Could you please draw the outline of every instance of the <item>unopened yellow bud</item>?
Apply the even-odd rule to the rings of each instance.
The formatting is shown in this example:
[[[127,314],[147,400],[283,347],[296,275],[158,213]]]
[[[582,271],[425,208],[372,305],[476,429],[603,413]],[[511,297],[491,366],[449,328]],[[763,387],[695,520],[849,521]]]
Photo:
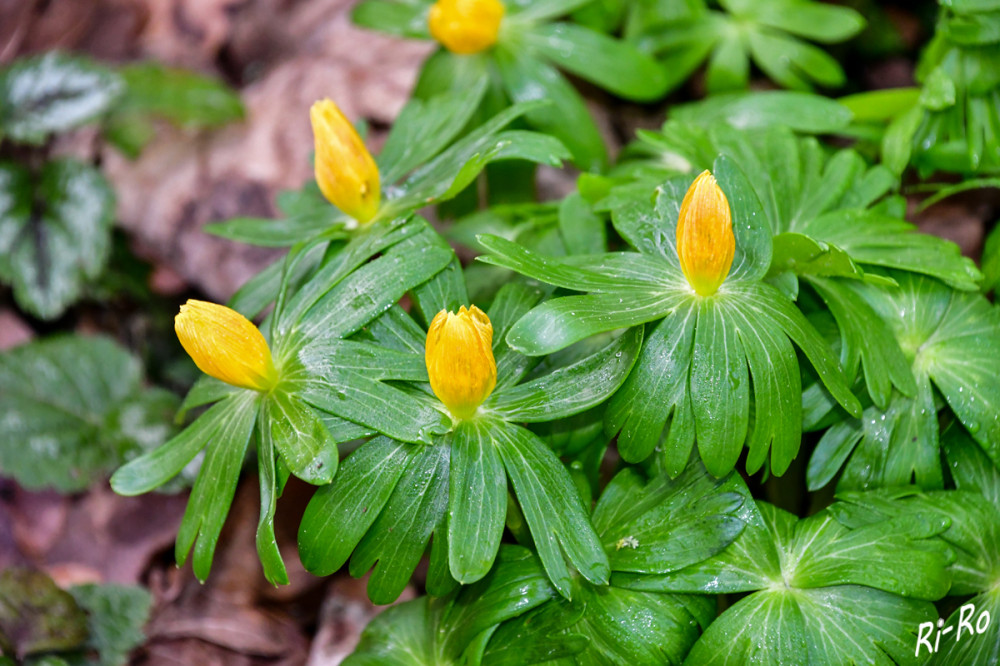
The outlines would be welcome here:
[[[234,386],[266,392],[277,383],[277,375],[268,345],[258,328],[241,314],[223,305],[192,299],[183,304],[175,320],[175,331],[182,345],[200,370],[213,377]]]
[[[432,389],[436,395],[456,419],[464,419],[473,415],[495,387],[497,374],[492,348],[492,326],[487,315],[476,306],[468,310],[462,305],[457,314],[443,310],[435,316],[428,330],[425,359]]]
[[[733,261],[735,246],[730,207],[727,198],[710,172],[706,170],[697,177],[689,188],[681,204],[676,232],[677,250],[682,270],[690,286],[701,296],[709,296],[715,293],[727,277]]]
[[[429,15],[429,30],[434,39],[450,51],[457,54],[470,54],[482,52],[495,44],[505,9],[503,4],[498,0],[438,0],[431,8]]]
[[[315,102],[309,111],[315,140],[315,174],[317,182],[324,196],[339,209],[362,224],[369,222],[377,213],[380,203],[380,177],[376,163],[353,126],[334,103],[329,99]]]

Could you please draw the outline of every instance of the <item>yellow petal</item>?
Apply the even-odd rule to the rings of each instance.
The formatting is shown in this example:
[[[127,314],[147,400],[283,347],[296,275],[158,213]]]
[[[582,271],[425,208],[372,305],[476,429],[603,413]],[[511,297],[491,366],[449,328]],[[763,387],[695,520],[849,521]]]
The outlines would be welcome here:
[[[457,314],[443,310],[435,316],[428,330],[425,359],[432,389],[437,397],[446,405],[453,416],[460,420],[472,416],[494,389],[496,382],[496,366],[492,350],[492,326],[487,315],[475,306],[468,310],[462,305]]]
[[[268,345],[258,328],[241,314],[223,305],[193,299],[182,305],[179,313],[175,318],[175,331],[182,345],[201,371],[233,386],[266,392],[276,384],[277,376]]]
[[[682,270],[689,284],[695,292],[702,296],[715,294],[728,275],[734,256],[735,240],[732,228],[731,213],[727,198],[710,172],[706,170],[697,177],[688,190],[682,202],[676,231],[677,249]]]
[[[470,54],[482,52],[495,44],[505,9],[503,4],[498,0],[439,0],[431,8],[429,15],[429,30],[434,39],[450,51],[457,54]]]
[[[375,162],[354,127],[332,101],[327,99],[314,103],[309,111],[315,140],[315,174],[317,182],[324,196],[339,209],[362,224],[371,221],[380,207],[380,176]]]

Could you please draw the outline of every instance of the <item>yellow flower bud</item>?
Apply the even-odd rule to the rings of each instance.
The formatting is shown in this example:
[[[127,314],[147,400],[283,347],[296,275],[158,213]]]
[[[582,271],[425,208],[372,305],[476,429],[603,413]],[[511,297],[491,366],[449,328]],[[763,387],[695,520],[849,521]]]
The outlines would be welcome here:
[[[334,103],[329,99],[315,102],[309,111],[315,140],[315,175],[319,186],[325,197],[339,209],[362,224],[369,222],[377,213],[380,203],[380,178],[377,165],[353,126]]]
[[[697,177],[689,188],[681,204],[676,232],[677,250],[682,270],[690,286],[701,296],[709,296],[715,293],[728,275],[734,257],[735,243],[728,200],[711,173],[707,169]]]
[[[213,377],[234,386],[266,392],[277,383],[277,375],[268,345],[258,328],[241,314],[223,305],[191,299],[183,305],[175,319],[175,331],[182,345],[200,370]]]
[[[495,44],[505,9],[503,4],[498,0],[438,0],[431,8],[429,15],[429,30],[434,39],[450,51],[457,54],[470,54],[482,52]]]
[[[432,389],[436,395],[456,419],[464,419],[473,415],[495,387],[497,374],[492,348],[492,326],[487,315],[475,306],[468,310],[462,305],[457,314],[443,310],[435,316],[428,330],[425,359]]]

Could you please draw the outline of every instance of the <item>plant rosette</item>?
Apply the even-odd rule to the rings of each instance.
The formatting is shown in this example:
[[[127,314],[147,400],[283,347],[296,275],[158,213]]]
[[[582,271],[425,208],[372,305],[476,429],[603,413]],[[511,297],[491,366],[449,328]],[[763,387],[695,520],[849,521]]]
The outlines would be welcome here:
[[[290,473],[315,485],[329,484],[338,468],[338,444],[373,434],[367,429],[324,412],[308,395],[334,394],[342,387],[324,384],[321,364],[338,363],[344,368],[367,369],[370,363],[385,377],[411,378],[414,368],[363,343],[345,340],[397,302],[406,292],[441,271],[455,259],[451,251],[427,242],[430,230],[425,221],[413,218],[390,225],[379,225],[352,239],[294,293],[286,285],[267,324],[271,344],[251,322],[230,307],[191,301],[176,318],[176,329],[184,347],[207,376],[195,384],[182,405],[180,417],[190,409],[212,405],[182,432],[161,447],[124,465],[111,478],[112,487],[122,495],[142,494],[163,485],[204,452],[175,546],[176,562],[183,564],[193,548],[193,569],[199,580],[206,580],[220,534],[252,439],[256,445],[261,488],[261,514],[256,544],[267,579],[274,583],[288,583],[286,571],[275,541],[273,519],[277,499]],[[284,277],[295,273],[295,260],[304,254],[292,254]]]
[[[411,364],[426,364],[422,376],[403,383],[369,373],[346,372],[333,362],[326,364],[325,382],[346,387],[338,393],[307,391],[304,397],[325,410],[381,433],[346,458],[334,482],[318,491],[307,508],[299,533],[300,554],[306,569],[320,576],[334,572],[350,559],[349,573],[359,577],[374,566],[367,590],[375,603],[390,603],[401,593],[430,543],[429,592],[440,597],[458,583],[469,584],[486,576],[497,555],[505,524],[533,541],[548,577],[561,595],[570,596],[573,576],[566,560],[592,584],[606,585],[610,571],[607,557],[569,472],[542,439],[521,424],[546,423],[580,413],[605,401],[625,380],[638,354],[643,332],[639,327],[605,339],[600,348],[537,376],[530,374],[539,361],[507,347],[503,339],[512,324],[539,300],[540,292],[515,282],[503,286],[486,313],[459,307],[468,304],[461,272],[448,270],[412,292],[415,310],[430,325],[430,335],[404,310],[395,307],[365,329],[366,338],[385,353],[406,356]]]
[[[555,20],[586,4],[590,0],[535,0],[528,3],[517,0],[441,0],[437,3],[430,0],[368,0],[355,7],[352,17],[357,25],[405,37],[435,40],[443,46],[428,58],[421,71],[414,95],[425,99],[445,91],[479,89],[483,106],[495,112],[513,102],[547,100],[549,105],[531,110],[525,117],[528,125],[561,141],[570,150],[576,165],[585,170],[598,170],[607,166],[608,155],[599,131],[578,91],[560,72],[560,68],[623,98],[641,102],[657,101],[666,91],[666,73],[654,59],[634,46],[577,24]],[[477,87],[483,81],[490,81],[488,88]]]
[[[747,470],[752,473],[767,465],[774,474],[782,475],[799,450],[801,435],[801,391],[799,363],[792,342],[800,348],[837,401],[854,415],[861,410],[831,349],[789,297],[764,280],[771,264],[772,240],[765,213],[748,179],[729,157],[720,157],[713,166],[728,218],[731,207],[732,230],[716,238],[684,244],[678,228],[680,218],[696,228],[716,214],[710,207],[704,216],[700,207],[683,206],[688,179],[670,179],[652,192],[639,187],[612,206],[614,227],[636,251],[560,258],[541,256],[498,237],[482,236],[479,242],[491,252],[479,260],[514,270],[531,278],[566,289],[590,293],[549,300],[522,317],[507,334],[508,344],[522,353],[542,356],[591,335],[625,327],[646,327],[644,346],[632,374],[611,400],[605,415],[606,434],[618,434],[618,448],[625,461],[641,462],[659,447],[669,473],[678,475],[687,463],[695,441],[707,470],[722,477],[734,467],[746,442],[748,446]],[[716,292],[699,294],[689,275],[704,254]],[[712,254],[728,242],[730,266]],[[684,265],[679,252],[691,253]]]

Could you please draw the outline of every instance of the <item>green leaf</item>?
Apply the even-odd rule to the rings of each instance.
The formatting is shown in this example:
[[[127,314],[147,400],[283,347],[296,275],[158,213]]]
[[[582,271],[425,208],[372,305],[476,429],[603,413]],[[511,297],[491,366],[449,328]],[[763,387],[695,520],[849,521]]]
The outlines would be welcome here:
[[[687,462],[694,442],[695,431],[688,390],[688,380],[697,310],[692,303],[679,308],[670,316],[665,318],[646,334],[644,344],[634,368],[620,390],[612,397],[605,414],[605,435],[612,436],[618,434],[617,447],[622,458],[629,462],[640,462],[647,458],[660,441],[666,425],[670,423],[664,448],[666,460],[675,462],[670,472],[676,476]]]
[[[579,413],[606,400],[626,379],[635,361],[641,346],[643,330],[640,326],[626,332],[604,349],[573,364],[556,370],[535,380],[494,392],[484,405],[484,409],[495,412],[505,420],[515,422],[549,421]]]
[[[144,389],[141,364],[126,350],[108,338],[62,336],[29,343],[0,354],[0,469],[17,479],[22,486],[32,489],[50,487],[67,493],[82,490],[97,482],[122,462],[165,441],[171,432],[170,419],[177,400],[157,390]]]
[[[668,573],[704,560],[720,552],[736,539],[745,526],[737,514],[743,503],[750,501],[749,492],[735,474],[720,481],[710,477],[701,465],[692,464],[675,480],[662,473],[645,482],[641,474],[628,468],[617,474],[604,490],[593,513],[593,522],[608,554],[613,571],[637,573]]]
[[[332,484],[319,488],[307,507],[299,528],[299,548],[303,566],[318,577],[330,575],[346,563],[351,553],[380,514],[415,452],[412,446],[383,437],[377,437],[356,450],[344,460]]]
[[[845,128],[851,120],[852,113],[840,103],[823,96],[799,92],[766,91],[712,96],[704,101],[675,106],[671,110],[671,119],[708,127],[721,121],[739,129],[752,129],[779,126],[783,126],[797,132],[820,134],[836,132]]]
[[[575,255],[598,254],[606,251],[607,242],[605,224],[605,220],[593,211],[589,203],[577,193],[573,193],[564,198],[560,204],[558,222],[560,235],[566,248],[568,255]]]
[[[0,279],[13,285],[15,297],[22,308],[43,319],[55,319],[82,294],[84,282],[95,279],[103,270],[108,258],[114,209],[114,195],[108,183],[98,170],[69,158],[48,162],[33,181],[26,170],[15,165],[0,164]]]
[[[500,45],[495,51],[495,58],[507,95],[516,102],[525,102],[535,100],[549,100],[549,105],[537,107],[527,114],[526,120],[535,128],[558,139],[572,153],[575,164],[583,170],[592,171],[603,169],[608,159],[603,140],[580,95],[556,69],[520,49],[505,48]]]
[[[517,425],[496,423],[491,432],[530,530],[545,570],[560,594],[568,598],[571,593],[571,578],[564,555],[583,577],[597,585],[606,584],[610,573],[607,558],[593,529],[568,473],[553,453],[533,434]],[[550,510],[553,506],[561,507],[557,513]]]
[[[472,583],[484,577],[492,566],[500,544],[507,512],[507,483],[501,458],[494,444],[488,424],[475,421],[463,421],[455,429],[451,443],[451,458],[448,529],[448,559],[452,576],[462,584]]]
[[[280,492],[277,467],[275,461],[276,452],[268,421],[268,404],[262,408],[260,433],[258,441],[257,460],[260,485],[260,499],[261,507],[256,536],[256,548],[266,579],[273,585],[289,584],[287,571],[277,544],[274,526],[274,518],[278,496]]]
[[[658,101],[666,91],[667,83],[664,71],[654,59],[628,42],[617,40],[584,27],[569,23],[556,22],[540,24],[523,34],[525,44],[555,63],[560,67],[621,97],[635,101]]]
[[[1000,313],[979,294],[951,290],[930,278],[895,272],[890,274],[900,285],[899,290],[887,291],[864,290],[863,294],[869,302],[890,325],[905,353],[912,358],[915,370],[930,377],[954,413],[995,463],[1000,460],[1000,421],[997,417],[1000,398],[1000,352],[997,348],[997,333],[1000,329]]]
[[[129,496],[143,494],[162,485],[181,472],[218,433],[228,426],[233,417],[247,411],[253,400],[254,392],[243,390],[232,394],[214,405],[180,433],[158,448],[129,462],[117,470],[111,477],[111,487],[119,494]]]
[[[835,318],[841,334],[841,365],[850,380],[857,375],[859,364],[863,367],[865,383],[872,399],[879,408],[885,410],[888,406],[893,385],[906,396],[914,396],[917,388],[908,362],[888,326],[856,292],[840,281],[811,277],[809,282],[817,291]]]
[[[364,265],[345,277],[331,288],[303,315],[297,330],[302,336],[318,340],[347,337],[393,305],[409,290],[427,280],[447,266],[453,260],[453,252],[441,248],[426,246],[411,252],[390,252]]]
[[[745,301],[747,306],[753,308],[779,326],[807,357],[826,387],[837,401],[851,414],[859,415],[861,411],[860,403],[852,393],[832,350],[793,304],[773,288],[764,284],[756,284],[742,292],[739,298]],[[746,314],[747,308],[741,308]]]
[[[753,31],[748,34],[748,44],[751,55],[760,68],[773,80],[783,86],[797,90],[810,91],[813,83],[826,87],[839,87],[844,84],[846,77],[838,62],[823,50],[795,38],[763,31]]]
[[[862,31],[866,23],[861,14],[851,8],[814,2],[798,2],[794,3],[763,3],[755,8],[754,18],[764,25],[808,39],[824,43],[836,43],[850,38]]]
[[[915,136],[923,120],[923,109],[919,106],[916,105],[895,118],[888,126],[882,140],[881,148],[883,164],[895,174],[902,174],[910,162],[912,153]]]
[[[709,472],[718,477],[732,470],[739,457],[748,429],[750,383],[745,353],[735,323],[712,298],[699,301],[690,376],[690,397],[701,458]]]
[[[901,598],[881,591],[858,586],[847,585],[814,590],[792,591],[778,589],[756,593],[743,599],[729,609],[709,627],[687,657],[691,662],[705,665],[749,663],[772,660],[782,663],[877,663],[918,664],[913,655],[916,629],[922,621],[935,619],[936,613],[931,603]]]
[[[220,81],[188,70],[166,67],[151,61],[127,65],[119,70],[125,84],[122,97],[112,110],[105,132],[131,157],[135,157],[156,132],[149,120],[150,116],[161,117],[182,128],[217,127],[243,118],[245,114],[244,106],[238,94]]]
[[[426,549],[433,532],[443,529],[448,502],[450,452],[447,446],[432,445],[422,447],[407,466],[389,498],[367,533],[361,540],[351,558],[349,569],[351,576],[359,577],[374,566],[368,583],[368,596],[375,604],[382,604],[394,602],[406,586]]]
[[[447,146],[469,122],[480,103],[486,90],[486,79],[480,79],[471,87],[435,96],[427,100],[413,99],[405,105],[396,118],[377,160],[382,181],[388,183],[394,182],[422,164],[431,160]],[[355,9],[355,20],[362,8],[376,4],[367,1]]]
[[[566,297],[544,302],[519,320],[506,337],[508,344],[516,350],[528,355],[537,356],[552,353],[593,335],[626,327],[634,326],[659,319],[682,304],[688,298],[684,293],[642,293],[637,291],[629,293],[605,293]]]
[[[149,618],[153,599],[151,594],[143,587],[115,584],[86,584],[72,587],[69,591],[82,609],[86,612],[89,636],[86,646],[98,652],[100,658],[95,662],[101,666],[124,666],[128,663],[129,653],[144,642],[146,638],[143,628]]]
[[[366,0],[357,4],[352,11],[351,19],[354,25],[404,37],[428,39],[427,16],[428,3],[405,0]]]
[[[378,614],[365,628],[354,652],[343,661],[344,666],[434,666],[441,663],[434,639],[436,614],[433,613],[434,603],[430,597],[421,597],[391,607]]]
[[[114,72],[84,57],[51,52],[41,55],[20,59],[0,70],[0,132],[15,141],[41,145],[50,134],[69,130],[96,119],[108,111],[117,100],[122,90],[122,81]]]
[[[517,158],[522,156],[526,159],[543,161],[555,165],[565,152],[555,142],[540,138],[533,133],[501,133],[502,129],[520,117],[546,105],[544,101],[526,98],[498,113],[435,157],[412,172],[403,184],[401,194],[384,205],[386,215],[408,212],[457,194],[462,181],[468,183],[488,161]]]
[[[175,547],[175,555],[178,565],[183,565],[194,546],[193,569],[196,576],[202,582],[208,578],[216,545],[231,504],[257,416],[257,393],[252,391],[244,391],[231,399],[221,402],[206,413],[203,418],[219,407],[226,408],[219,417],[220,423],[206,449],[205,456],[179,529]]]
[[[262,437],[270,441],[292,474],[309,483],[320,486],[329,483],[336,472],[338,460],[337,443],[317,414],[306,404],[291,394],[279,390],[271,393],[266,403],[265,417],[261,425]]]
[[[863,122],[882,121],[894,118],[907,111],[917,104],[921,92],[919,88],[909,87],[905,88],[893,88],[862,92],[842,97],[836,101],[849,109],[853,112],[855,122]]]

